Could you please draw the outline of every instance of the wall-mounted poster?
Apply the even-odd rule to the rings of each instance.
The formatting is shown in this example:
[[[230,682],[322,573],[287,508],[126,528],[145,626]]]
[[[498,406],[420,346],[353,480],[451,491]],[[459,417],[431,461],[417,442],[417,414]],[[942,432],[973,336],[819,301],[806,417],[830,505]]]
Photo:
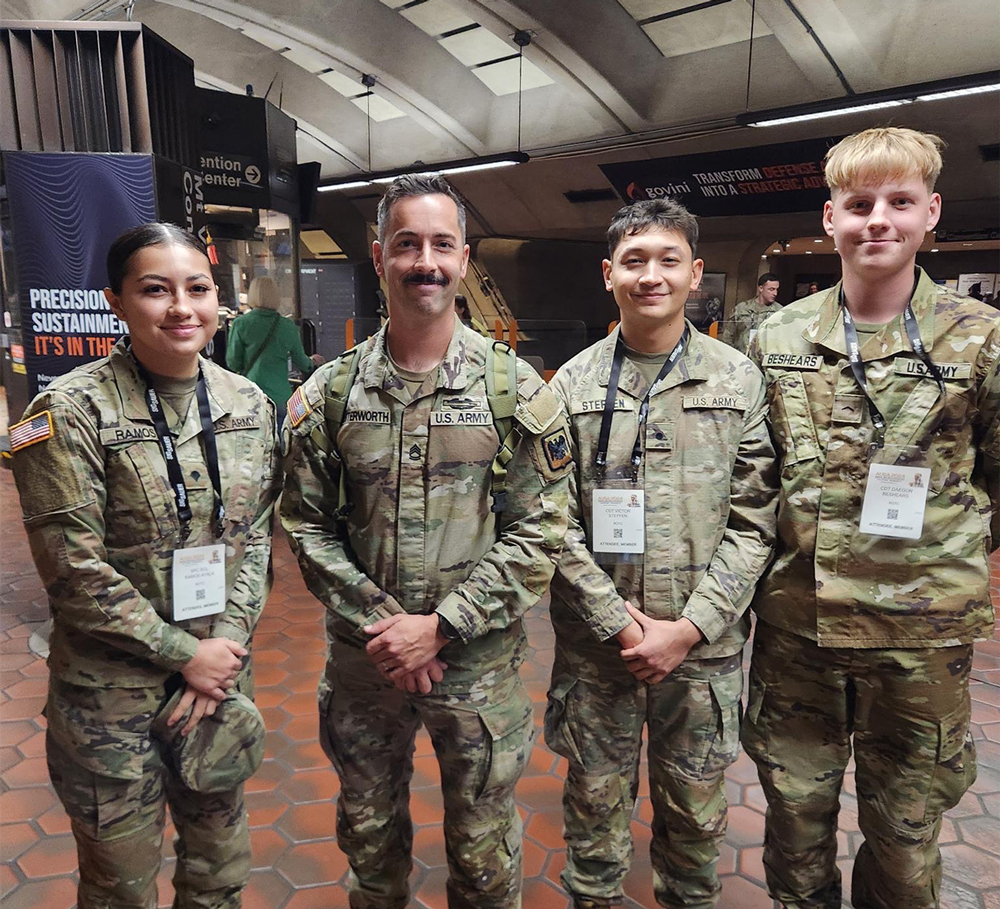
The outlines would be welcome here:
[[[707,272],[703,274],[699,289],[691,292],[685,305],[685,316],[701,331],[706,332],[713,322],[721,320],[723,316],[726,284],[726,273],[711,273]]]

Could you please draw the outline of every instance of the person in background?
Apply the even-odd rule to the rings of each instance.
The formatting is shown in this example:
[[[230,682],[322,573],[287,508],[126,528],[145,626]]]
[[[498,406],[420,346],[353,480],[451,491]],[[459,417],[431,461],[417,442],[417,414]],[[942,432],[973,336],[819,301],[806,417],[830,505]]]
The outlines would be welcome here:
[[[738,303],[734,310],[732,319],[724,323],[720,339],[745,355],[760,326],[767,317],[783,308],[776,301],[780,286],[778,275],[768,272],[760,276],[757,283],[758,289],[757,294],[754,298]]]
[[[69,817],[79,856],[79,909],[155,907],[167,804],[177,832],[174,906],[180,909],[238,909],[252,863],[240,754],[264,748],[262,722],[254,737],[231,738],[229,717],[254,714],[248,647],[270,587],[271,524],[280,468],[273,405],[253,384],[198,355],[216,331],[219,301],[202,241],[172,224],[151,223],[130,230],[114,241],[108,254],[108,303],[130,332],[107,356],[58,378],[36,397],[10,432],[14,474],[33,558],[48,595],[53,624],[50,642],[46,756],[54,788]]]
[[[993,635],[989,554],[1000,542],[1000,318],[994,309],[936,285],[916,263],[916,253],[941,214],[941,196],[933,190],[942,165],[939,137],[900,127],[868,129],[841,141],[828,152],[824,175],[831,192],[822,220],[841,257],[843,280],[829,292],[796,301],[764,323],[749,353],[764,371],[770,408],[768,419],[781,465],[778,552],[752,603],[757,616],[742,741],[757,768],[768,805],[763,860],[769,893],[787,908],[840,909],[842,898],[836,822],[846,766],[854,755],[858,823],[864,837],[854,861],[851,896],[855,909],[932,909],[940,904],[942,870],[938,839],[944,813],[957,804],[976,779],[976,751],[970,731],[970,677],[974,641]]]
[[[231,325],[226,353],[228,368],[250,379],[275,403],[278,413],[278,426],[284,421],[286,403],[293,392],[288,377],[288,358],[304,374],[308,374],[325,360],[319,353],[309,357],[305,354],[298,326],[292,321],[279,314],[280,298],[278,287],[273,278],[262,276],[253,279],[249,287],[248,298],[249,312],[236,318]]]

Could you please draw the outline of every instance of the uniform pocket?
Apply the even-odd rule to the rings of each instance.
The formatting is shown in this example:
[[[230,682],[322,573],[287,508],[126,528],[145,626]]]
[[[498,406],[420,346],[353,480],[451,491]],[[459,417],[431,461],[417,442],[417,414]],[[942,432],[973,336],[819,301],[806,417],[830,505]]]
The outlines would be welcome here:
[[[975,747],[970,730],[970,719],[971,703],[967,701],[938,722],[937,760],[929,792],[924,820],[926,824],[934,823],[940,815],[957,805],[965,793],[976,780],[977,772]]]
[[[767,743],[766,730],[760,720],[763,705],[766,691],[766,685],[752,668],[749,675],[747,708],[741,723],[740,736],[743,747],[751,758],[759,764],[767,761]]]
[[[530,749],[533,733],[531,701],[522,685],[518,684],[510,699],[506,701],[479,708],[477,712],[487,734],[488,744],[488,759],[484,783],[476,798],[486,797],[497,790],[512,789],[523,771]]]
[[[332,764],[337,765],[332,736],[330,730],[329,715],[334,695],[332,689],[320,696],[318,716],[318,740],[322,750]]]
[[[574,739],[567,718],[567,699],[572,689],[579,680],[575,678],[563,678],[554,682],[547,695],[547,706],[543,723],[545,744],[554,752],[582,766],[583,759]]]
[[[775,408],[774,428],[779,440],[782,453],[782,466],[792,465],[801,461],[817,458],[820,452],[815,426],[803,376],[796,372],[780,374],[777,384],[780,390],[780,406]]]
[[[716,712],[717,732],[714,740],[710,746],[702,772],[702,776],[709,776],[724,770],[734,762],[738,756],[741,701],[743,683],[742,668],[722,676],[714,677],[709,680],[713,705]]]
[[[106,484],[108,492],[105,514],[110,516],[106,523],[106,537],[110,548],[125,548],[157,539],[175,530],[172,516],[176,509],[172,497],[168,500],[166,483],[153,466],[148,449],[157,442],[140,442],[121,449],[109,449],[106,464]]]

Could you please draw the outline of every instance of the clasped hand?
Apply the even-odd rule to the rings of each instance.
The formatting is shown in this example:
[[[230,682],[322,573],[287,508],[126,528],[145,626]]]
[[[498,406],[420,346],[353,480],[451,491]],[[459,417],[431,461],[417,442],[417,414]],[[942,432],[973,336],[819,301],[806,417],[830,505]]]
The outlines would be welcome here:
[[[437,614],[426,615],[396,614],[365,627],[364,631],[372,637],[365,650],[382,675],[394,683],[398,689],[414,693],[429,694],[433,683],[440,682],[447,667],[436,655],[448,640],[440,632]]]
[[[623,647],[621,654],[629,671],[640,681],[653,684],[660,682],[683,662],[691,648],[702,639],[700,630],[686,617],[676,621],[653,619],[626,602],[625,606],[634,621],[616,636]],[[641,640],[636,640],[641,632]]]

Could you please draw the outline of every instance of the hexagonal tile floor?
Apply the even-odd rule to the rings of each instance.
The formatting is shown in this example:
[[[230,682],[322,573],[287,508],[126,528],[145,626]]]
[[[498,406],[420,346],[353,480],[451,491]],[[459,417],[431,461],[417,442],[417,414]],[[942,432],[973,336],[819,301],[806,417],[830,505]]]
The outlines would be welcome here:
[[[257,697],[269,728],[265,763],[246,788],[252,828],[253,871],[243,904],[249,909],[346,909],[345,858],[336,845],[334,822],[338,782],[316,742],[315,689],[324,660],[323,609],[306,590],[282,534],[275,543],[276,582],[256,635]],[[0,598],[0,892],[5,909],[68,909],[75,904],[75,850],[67,819],[49,786],[44,758],[44,720],[40,715],[46,689],[46,666],[29,649],[29,637],[47,618],[47,603],[31,562],[20,523],[11,473],[0,470],[1,530],[4,546]],[[943,906],[949,909],[999,909],[1000,897],[1000,634],[976,649],[973,689],[973,729],[979,750],[979,781],[945,821],[941,839],[944,858]],[[564,862],[560,802],[564,762],[546,749],[539,739],[517,793],[525,825],[525,909],[564,909],[568,902],[558,880]],[[726,775],[730,809],[729,831],[719,867],[723,876],[722,909],[772,909],[763,885],[762,853],[764,801],[753,766],[744,754]],[[412,907],[419,909],[445,909],[445,871],[438,769],[426,734],[417,740],[412,802],[415,829]],[[632,823],[637,852],[626,886],[629,909],[655,909],[648,856],[650,811],[648,789],[642,788]],[[552,635],[543,604],[531,610],[526,621],[533,652],[523,672],[541,721],[552,651]],[[842,799],[840,857],[846,883],[860,840],[851,774]],[[170,906],[173,863],[172,832],[168,827],[159,882],[160,906]],[[1000,603],[1000,559],[994,559],[993,593]]]

